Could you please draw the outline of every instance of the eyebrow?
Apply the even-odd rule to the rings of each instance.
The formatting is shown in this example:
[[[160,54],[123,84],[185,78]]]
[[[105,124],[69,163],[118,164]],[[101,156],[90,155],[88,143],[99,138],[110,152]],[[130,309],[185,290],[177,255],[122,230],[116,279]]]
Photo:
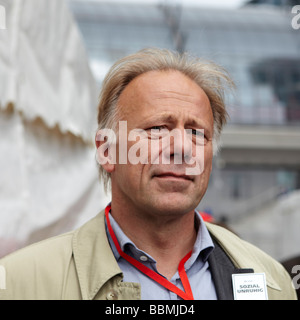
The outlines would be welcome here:
[[[162,113],[149,118],[145,121],[145,124],[154,122],[158,121],[169,123],[173,123],[173,124],[177,122],[177,120],[175,116],[171,113],[167,112],[166,113]],[[186,125],[198,128],[204,128],[204,126],[202,122],[197,118],[193,116],[189,115],[187,116]]]

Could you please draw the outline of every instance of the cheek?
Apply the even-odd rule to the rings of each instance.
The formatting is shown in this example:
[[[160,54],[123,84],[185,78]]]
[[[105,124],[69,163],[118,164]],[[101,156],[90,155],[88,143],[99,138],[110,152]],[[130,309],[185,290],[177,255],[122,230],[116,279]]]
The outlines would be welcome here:
[[[208,180],[212,169],[212,162],[213,156],[212,147],[209,147],[204,153],[204,169],[208,177],[207,178]]]
[[[114,171],[111,175],[112,185],[113,190],[120,194],[126,195],[130,198],[130,195],[135,195],[138,188],[138,184],[137,171],[134,167],[136,167],[128,164],[117,164]]]
[[[160,139],[154,139],[148,142],[148,163],[151,164],[158,164],[162,162],[161,155],[162,143]]]
[[[130,135],[128,140],[124,143],[117,144],[116,149],[116,159],[117,159],[114,172],[112,175],[112,178],[122,189],[131,188],[139,189],[143,176],[144,170],[148,163],[150,163],[149,157],[152,157],[149,148],[148,139],[143,139],[134,135]],[[123,136],[123,140],[127,136]]]
[[[194,167],[190,170],[192,175],[194,171],[194,174],[198,175],[199,180],[208,182],[210,175],[212,167],[212,150],[209,146],[205,146],[201,151],[198,151],[198,153],[197,158],[196,156],[197,162],[191,167]]]
[[[208,148],[210,149],[206,151],[204,157],[204,165],[205,163],[204,170],[204,174],[205,178],[207,185],[210,177],[210,176],[212,168],[212,161],[213,155],[212,148]]]
[[[150,154],[148,140],[146,139],[140,139],[136,142],[130,143],[128,145],[128,161],[129,165],[133,165],[146,164],[150,163],[149,160]]]
[[[205,147],[204,152],[204,158],[206,165],[207,165],[211,166],[212,162],[213,155],[213,151],[212,144],[210,143]]]

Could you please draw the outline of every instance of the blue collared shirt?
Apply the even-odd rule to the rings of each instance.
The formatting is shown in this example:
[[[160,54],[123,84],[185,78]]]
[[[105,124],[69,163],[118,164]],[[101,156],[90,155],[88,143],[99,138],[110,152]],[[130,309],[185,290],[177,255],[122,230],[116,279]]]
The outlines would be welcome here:
[[[198,212],[195,212],[196,224],[198,228],[196,240],[193,249],[191,257],[185,262],[185,268],[192,290],[195,300],[216,300],[217,298],[215,287],[212,278],[207,259],[214,248],[213,242],[202,218]],[[120,256],[106,227],[107,234],[111,248],[119,266],[124,275],[123,282],[135,282],[141,284],[141,300],[180,300],[181,298],[145,275]],[[110,214],[109,217],[112,228],[117,238],[122,251],[144,264],[144,265],[158,273],[156,266],[156,261],[147,253],[137,248],[133,242],[126,236],[118,224]],[[177,270],[170,281],[182,290],[184,290]]]

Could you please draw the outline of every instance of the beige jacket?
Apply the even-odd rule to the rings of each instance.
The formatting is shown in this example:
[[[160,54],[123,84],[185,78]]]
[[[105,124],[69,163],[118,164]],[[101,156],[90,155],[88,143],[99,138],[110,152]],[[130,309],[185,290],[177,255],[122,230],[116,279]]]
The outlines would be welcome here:
[[[45,240],[27,247],[9,255],[0,260],[0,299],[123,299],[130,300],[140,299],[141,295],[140,284],[134,283],[122,282],[122,274],[110,248],[105,232],[104,211],[75,231]],[[255,272],[265,272],[269,299],[297,299],[290,277],[282,266],[277,262],[257,248],[239,238],[224,228],[211,224],[207,224],[210,233],[215,237],[237,268],[253,268]]]

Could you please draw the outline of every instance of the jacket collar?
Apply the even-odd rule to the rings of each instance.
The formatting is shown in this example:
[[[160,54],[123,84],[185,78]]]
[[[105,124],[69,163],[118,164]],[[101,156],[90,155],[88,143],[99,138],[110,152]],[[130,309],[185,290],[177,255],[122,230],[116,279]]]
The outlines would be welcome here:
[[[122,273],[115,259],[107,239],[105,230],[104,213],[103,209],[98,215],[76,230],[73,239],[73,253],[82,295],[83,300],[93,299],[104,284],[113,277],[119,276],[121,282],[122,278]]]
[[[275,280],[272,275],[272,270],[268,270],[268,268],[261,261],[266,258],[266,254],[259,249],[244,241],[239,238],[231,232],[226,229],[210,223],[206,223],[207,228],[213,237],[217,240],[219,244],[228,256],[234,265],[238,269],[246,269],[250,268],[254,270],[255,273],[260,273],[264,272],[266,276],[266,282],[269,287],[280,291],[281,289],[279,285]],[[255,255],[250,252],[252,252],[255,247],[256,254]],[[262,259],[257,259],[259,255]]]

